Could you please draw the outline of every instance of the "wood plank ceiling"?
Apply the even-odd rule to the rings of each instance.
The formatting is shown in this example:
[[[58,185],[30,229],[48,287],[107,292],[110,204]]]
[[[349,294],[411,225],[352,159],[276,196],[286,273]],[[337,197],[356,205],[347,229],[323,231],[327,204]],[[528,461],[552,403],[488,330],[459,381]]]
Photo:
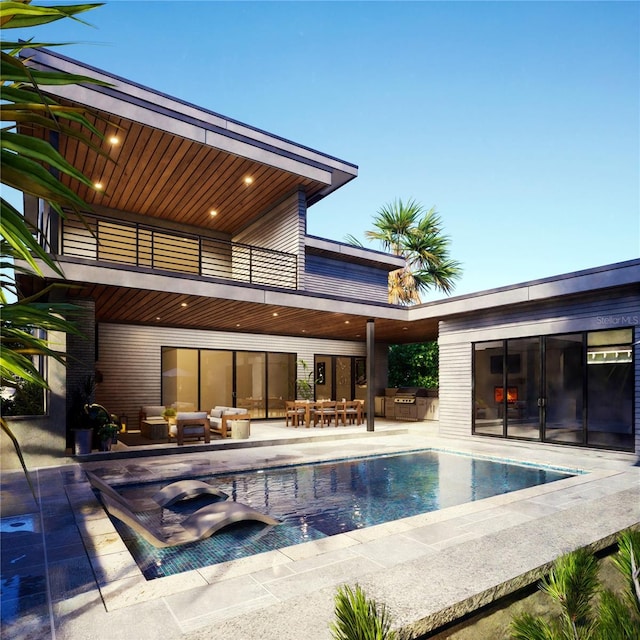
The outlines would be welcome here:
[[[359,341],[366,341],[366,323],[370,317],[357,314],[338,313],[330,311],[331,301],[327,300],[327,310],[314,310],[216,298],[207,298],[163,291],[145,291],[124,287],[101,285],[86,285],[81,288],[70,289],[70,297],[95,299],[97,322],[108,322],[222,331],[240,332]],[[430,319],[408,322],[400,320],[375,319],[375,342],[408,343],[437,339],[438,319]]]
[[[327,185],[312,180],[106,113],[95,112],[88,117],[105,138],[92,134],[91,141],[105,153],[104,157],[67,136],[60,136],[59,150],[74,166],[93,181],[102,185],[98,192],[66,176],[61,179],[92,207],[125,211],[231,234],[243,228],[275,202],[299,188],[303,189],[311,200]],[[70,291],[70,297],[93,298],[96,302],[96,322],[111,322],[239,332],[365,341],[367,317],[322,311],[275,306],[202,297],[192,297],[164,291],[144,291],[122,286],[85,284]],[[376,342],[417,342],[437,338],[437,320],[410,323],[398,321],[375,320]],[[248,176],[253,180],[248,186],[245,181]]]
[[[59,147],[61,154],[86,176],[102,186],[100,190],[90,188],[67,176],[62,176],[62,181],[76,192],[90,207],[104,207],[206,228],[210,230],[231,234],[243,228],[281,198],[301,187],[310,200],[328,185],[292,173],[222,151],[207,145],[105,113],[95,112],[87,117],[104,136],[102,140],[95,134],[90,135],[91,142],[106,154],[102,156],[69,136],[60,136]],[[212,218],[211,210],[218,213]]]

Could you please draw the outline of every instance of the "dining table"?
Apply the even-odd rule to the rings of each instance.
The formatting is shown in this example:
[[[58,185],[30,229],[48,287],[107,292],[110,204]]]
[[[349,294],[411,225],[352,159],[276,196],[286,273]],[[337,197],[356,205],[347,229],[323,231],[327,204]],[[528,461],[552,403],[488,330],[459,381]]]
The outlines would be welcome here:
[[[343,425],[347,425],[347,415],[352,415],[350,408],[354,409],[357,425],[362,424],[362,403],[357,400],[351,401],[344,400],[340,401],[336,401],[336,410],[335,427],[339,419]],[[310,427],[314,419],[314,412],[321,405],[323,401],[302,400],[296,400],[294,403],[295,409],[300,411],[301,414],[304,410],[304,423],[306,428]]]

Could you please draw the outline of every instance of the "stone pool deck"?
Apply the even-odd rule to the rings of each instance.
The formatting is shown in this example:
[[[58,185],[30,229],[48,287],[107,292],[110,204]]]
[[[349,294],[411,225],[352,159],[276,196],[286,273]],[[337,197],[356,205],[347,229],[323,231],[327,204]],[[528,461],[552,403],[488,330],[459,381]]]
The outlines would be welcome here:
[[[536,580],[557,556],[584,545],[597,549],[612,545],[619,530],[640,524],[640,469],[636,455],[529,443],[476,438],[454,440],[437,436],[434,428],[424,424],[379,423],[374,434],[359,427],[319,430],[287,429],[276,423],[253,423],[251,440],[220,442],[211,447],[187,446],[177,454],[175,445],[165,449],[133,447],[118,459],[99,459],[36,470],[33,474],[42,509],[38,510],[20,472],[2,473],[1,531],[2,555],[2,637],[11,639],[98,640],[120,638],[183,640],[229,638],[270,640],[329,639],[336,586],[359,583],[369,596],[387,604],[401,638],[414,638]],[[180,477],[423,448],[427,447],[582,470],[585,474],[517,492],[449,508],[152,581],[145,581],[87,484],[82,468],[91,468],[114,485],[144,481],[167,480]]]

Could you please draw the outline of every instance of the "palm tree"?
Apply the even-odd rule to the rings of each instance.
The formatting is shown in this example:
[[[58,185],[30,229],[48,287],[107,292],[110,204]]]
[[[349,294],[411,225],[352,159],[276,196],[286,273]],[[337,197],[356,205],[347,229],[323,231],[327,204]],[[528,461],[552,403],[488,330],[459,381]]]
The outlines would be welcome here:
[[[433,288],[448,294],[452,292],[455,282],[462,274],[460,263],[449,257],[449,238],[443,234],[442,220],[434,207],[427,210],[419,203],[411,198],[406,204],[400,198],[381,207],[373,221],[375,229],[365,232],[366,239],[379,241],[384,249],[405,258],[405,267],[389,273],[389,303],[408,305],[421,303],[421,295]]]
[[[87,206],[72,190],[63,185],[54,173],[65,174],[86,185],[92,186],[90,180],[72,166],[47,142],[36,135],[37,131],[48,130],[61,132],[101,153],[86,137],[85,132],[100,134],[85,117],[82,110],[61,105],[40,90],[42,86],[64,85],[83,83],[104,84],[87,77],[63,73],[42,71],[28,67],[20,56],[25,50],[43,48],[45,44],[12,40],[6,37],[7,30],[13,28],[29,28],[65,18],[77,20],[76,15],[99,6],[99,4],[35,6],[29,0],[11,1],[3,0],[0,4],[0,44],[2,103],[0,115],[3,124],[0,141],[2,184],[45,201],[62,216],[62,205],[78,211]],[[37,240],[43,235],[25,216],[3,197],[0,204],[0,267],[2,271],[0,297],[2,351],[0,355],[0,376],[3,386],[22,380],[47,389],[47,384],[34,363],[33,356],[48,356],[64,362],[64,355],[49,344],[46,337],[48,331],[78,332],[68,318],[74,309],[69,305],[49,303],[47,297],[50,287],[33,297],[20,296],[16,271],[42,277],[43,273],[38,260],[61,276],[59,267]],[[12,440],[26,475],[26,466],[18,443],[4,418],[0,418],[1,428]],[[14,265],[16,260],[26,264],[18,268]]]

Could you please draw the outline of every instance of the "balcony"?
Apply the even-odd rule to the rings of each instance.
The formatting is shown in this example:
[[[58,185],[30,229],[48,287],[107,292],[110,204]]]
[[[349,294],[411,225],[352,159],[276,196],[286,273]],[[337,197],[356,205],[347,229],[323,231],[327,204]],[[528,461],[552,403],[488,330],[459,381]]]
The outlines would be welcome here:
[[[201,276],[257,285],[291,289],[297,289],[297,255],[203,236],[176,232],[146,225],[90,215],[83,215],[84,223],[72,216],[62,221],[61,244],[61,255],[89,260],[141,267],[162,271]]]

